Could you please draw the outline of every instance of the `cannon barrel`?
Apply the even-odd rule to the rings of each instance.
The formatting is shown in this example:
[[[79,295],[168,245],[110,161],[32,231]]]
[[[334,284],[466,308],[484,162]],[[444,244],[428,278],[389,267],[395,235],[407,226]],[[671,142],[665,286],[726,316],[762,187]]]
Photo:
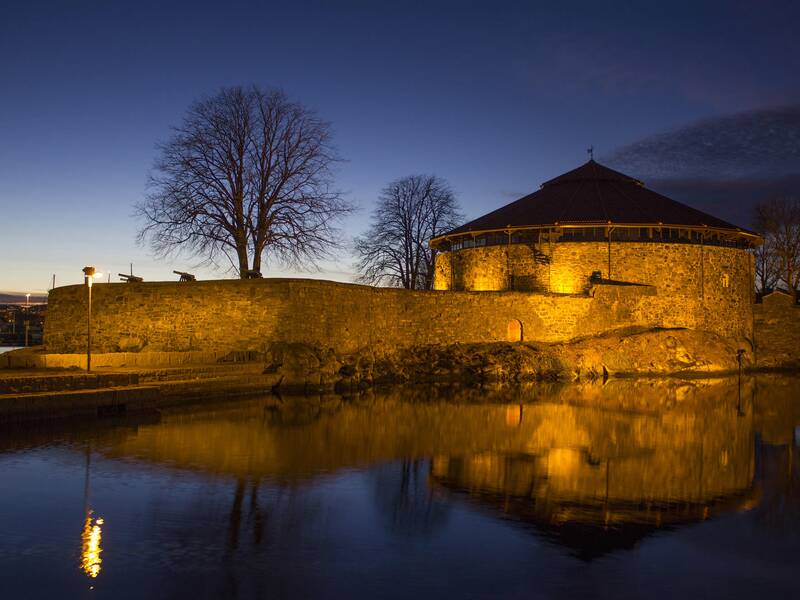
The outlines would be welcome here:
[[[196,280],[196,276],[190,273],[174,270],[173,269],[173,273],[180,276],[179,281],[183,282],[194,281]]]
[[[135,275],[129,274],[118,273],[120,280],[129,283],[134,283],[143,282],[143,278]]]

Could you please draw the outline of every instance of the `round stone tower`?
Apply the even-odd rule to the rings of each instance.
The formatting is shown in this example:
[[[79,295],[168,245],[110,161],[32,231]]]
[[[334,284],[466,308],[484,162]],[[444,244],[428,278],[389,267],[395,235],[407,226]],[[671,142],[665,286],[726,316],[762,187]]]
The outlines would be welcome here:
[[[751,250],[762,241],[758,235],[647,189],[641,181],[591,161],[543,184],[539,190],[429,241],[438,252],[434,288],[440,290],[485,291],[525,291],[552,294],[588,294],[593,284],[642,284],[656,286],[658,300],[653,300],[655,308],[665,311],[664,325],[709,329],[748,337],[752,335],[753,267]]]

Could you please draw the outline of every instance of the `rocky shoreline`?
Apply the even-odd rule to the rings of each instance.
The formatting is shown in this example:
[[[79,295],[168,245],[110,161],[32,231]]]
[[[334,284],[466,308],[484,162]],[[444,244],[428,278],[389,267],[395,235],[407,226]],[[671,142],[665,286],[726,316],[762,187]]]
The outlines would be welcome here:
[[[419,383],[458,383],[468,385],[491,383],[517,383],[531,381],[590,381],[612,377],[725,374],[738,371],[737,353],[742,350],[742,368],[753,368],[752,346],[746,341],[738,342],[709,333],[680,329],[652,329],[647,330],[628,330],[557,344],[525,343],[487,343],[415,346],[397,349],[367,349],[351,354],[340,354],[332,349],[302,344],[270,344],[265,354],[265,373],[276,376],[275,389],[292,391],[348,390],[383,384]]]
[[[385,386],[419,384],[479,390],[482,395],[492,388],[512,388],[520,385],[542,387],[552,382],[589,384],[624,378],[713,378],[738,372],[740,350],[743,371],[764,371],[754,361],[752,345],[709,333],[683,329],[629,329],[562,343],[487,343],[366,348],[354,353],[339,353],[332,349],[307,344],[269,343],[262,352],[222,352],[193,363],[190,357],[161,353],[103,354],[109,364],[88,375],[79,368],[0,368],[0,420],[98,414],[108,414],[244,394],[315,395],[335,393],[347,395]],[[77,355],[48,355],[41,349],[22,349],[10,364],[72,364]]]

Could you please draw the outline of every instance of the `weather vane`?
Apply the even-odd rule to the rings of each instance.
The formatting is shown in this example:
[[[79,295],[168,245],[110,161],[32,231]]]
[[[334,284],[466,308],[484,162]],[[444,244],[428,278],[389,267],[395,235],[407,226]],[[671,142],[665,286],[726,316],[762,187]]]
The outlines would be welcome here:
[[[594,151],[593,145],[590,145],[588,149],[587,147],[587,153],[589,154],[590,160],[593,160],[593,149]]]

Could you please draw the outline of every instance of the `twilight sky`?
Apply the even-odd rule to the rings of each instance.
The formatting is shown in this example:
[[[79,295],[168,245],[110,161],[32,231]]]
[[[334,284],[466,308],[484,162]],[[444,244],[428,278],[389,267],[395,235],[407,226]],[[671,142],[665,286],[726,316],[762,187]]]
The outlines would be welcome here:
[[[148,280],[173,279],[172,269],[190,270],[205,278],[229,275],[193,266],[197,259],[158,261],[136,243],[132,205],[142,198],[157,141],[166,139],[192,101],[225,85],[246,84],[279,87],[332,122],[341,155],[347,159],[339,172],[339,185],[362,210],[343,223],[348,238],[364,230],[373,201],[387,182],[412,173],[434,173],[448,179],[471,219],[538,188],[540,183],[585,162],[587,145],[594,144],[596,158],[643,180],[656,190],[747,227],[751,202],[767,194],[800,192],[800,3],[787,1],[715,2],[562,2],[550,9],[537,2],[205,2],[41,1],[0,2],[0,290],[44,291],[55,273],[58,285],[81,282],[81,268],[88,263],[113,274],[133,269]],[[345,253],[311,276],[350,280],[353,258]],[[284,274],[271,268],[265,276]]]

